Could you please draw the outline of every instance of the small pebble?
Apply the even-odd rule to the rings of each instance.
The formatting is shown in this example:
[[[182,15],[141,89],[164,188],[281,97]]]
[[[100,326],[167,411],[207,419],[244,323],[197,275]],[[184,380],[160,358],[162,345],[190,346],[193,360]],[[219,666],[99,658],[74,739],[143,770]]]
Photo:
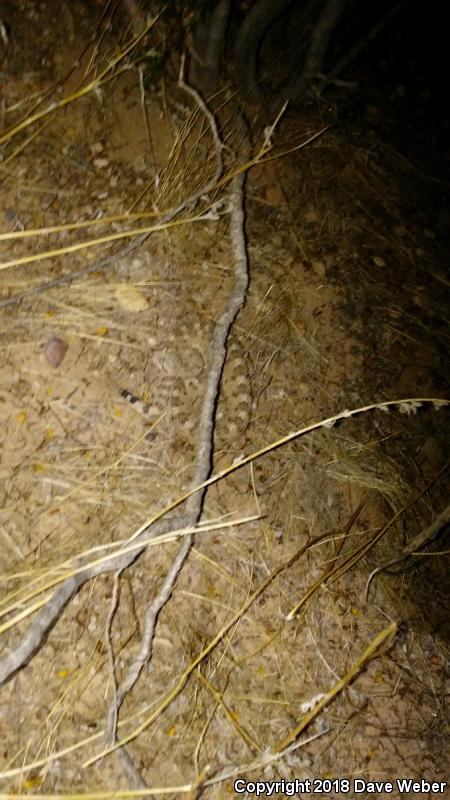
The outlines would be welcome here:
[[[61,339],[55,336],[48,339],[43,349],[44,355],[48,363],[55,368],[59,367],[63,360],[69,346]]]
[[[104,148],[104,146],[102,142],[99,141],[94,143],[90,146],[91,153],[94,155],[97,155],[103,152]]]

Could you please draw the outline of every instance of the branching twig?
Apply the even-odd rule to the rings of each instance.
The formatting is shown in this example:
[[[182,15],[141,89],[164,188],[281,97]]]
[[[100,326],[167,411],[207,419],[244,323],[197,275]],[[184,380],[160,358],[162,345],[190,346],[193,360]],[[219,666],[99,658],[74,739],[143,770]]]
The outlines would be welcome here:
[[[85,569],[67,579],[54,593],[31,624],[20,643],[0,660],[0,686],[4,683],[31,659],[34,654],[41,648],[49,631],[56,622],[73,595],[88,581],[101,574],[124,569],[134,562],[145,549],[144,544],[143,547],[134,552],[116,556],[100,564]],[[200,190],[196,192],[163,217],[164,222],[172,219],[184,210],[193,207],[203,195],[211,191],[217,183],[222,172],[222,148],[216,149],[216,167],[213,175]],[[75,278],[103,268],[128,255],[145,242],[149,235],[145,233],[132,244],[76,273],[54,282],[49,282],[52,286],[71,281]],[[165,533],[179,522],[181,528],[189,525],[188,519],[192,519],[192,511],[195,507],[193,499],[190,497],[191,505],[189,509],[190,517],[184,516],[178,520],[170,519],[161,520],[152,527],[151,537]],[[33,294],[50,287],[48,283],[29,292]],[[137,540],[148,538],[148,529],[142,531]],[[20,302],[24,295],[14,298],[10,298],[10,302]],[[218,135],[213,118],[214,141]]]
[[[198,426],[198,437],[195,466],[191,482],[192,488],[204,483],[211,474],[216,404],[226,357],[226,344],[233,323],[245,300],[248,284],[248,263],[244,230],[243,190],[246,173],[240,173],[233,179],[230,195],[230,209],[231,213],[230,230],[234,259],[235,285],[221,316],[216,324],[210,350],[208,374]],[[158,594],[147,608],[144,619],[144,633],[139,651],[116,695],[115,701],[110,706],[107,714],[106,731],[107,743],[115,739],[118,712],[125,696],[134,686],[143,668],[150,661],[155,627],[159,613],[171,596],[173,588],[192,546],[193,538],[191,533],[183,541]],[[214,138],[217,168],[221,167],[221,157],[222,145],[214,118],[204,102],[195,90],[184,83],[182,63],[178,84],[193,97],[207,118]],[[186,513],[190,525],[195,525],[200,518],[206,486],[186,500]]]
[[[113,691],[114,703],[117,709],[116,701],[117,695],[117,679],[113,645],[112,644],[112,624],[118,607],[120,596],[120,583],[121,571],[117,571],[114,577],[114,586],[109,615],[107,620],[105,634],[106,646],[110,663],[110,669]],[[127,774],[132,787],[147,790],[148,786],[137,768],[128,752],[125,748],[120,748],[117,752],[117,756],[124,770]],[[118,724],[116,719],[115,725]]]
[[[7,681],[21,668],[28,663],[34,654],[40,650],[48,633],[55,623],[70,600],[86,582],[98,576],[127,568],[138,558],[147,545],[143,544],[141,549],[117,555],[108,560],[87,568],[72,576],[63,582],[39,612],[27,630],[20,643],[6,655],[0,658],[0,686]],[[153,526],[151,531],[143,531],[137,541],[169,532],[175,526],[185,527],[187,520],[185,516],[167,519],[162,519]]]
[[[161,535],[176,528],[188,527],[186,516],[168,518],[166,516],[194,493],[221,480],[233,472],[294,440],[320,429],[330,429],[343,420],[376,410],[388,412],[414,413],[425,404],[431,404],[436,410],[450,406],[450,400],[439,398],[406,398],[380,402],[344,411],[295,431],[253,452],[221,470],[199,486],[179,498],[142,527],[132,537],[133,544],[143,544],[138,549],[120,554],[81,570],[63,582],[41,610],[17,647],[7,655],[0,659],[0,686],[12,677],[15,672],[26,664],[31,657],[42,645],[46,635],[58,618],[72,596],[90,579],[127,567],[136,560],[146,547],[149,539]]]
[[[40,294],[50,289],[69,284],[94,272],[100,271],[129,256],[146,242],[151,233],[145,232],[132,242],[119,249],[118,251],[98,260],[86,267],[55,279],[46,282],[0,302],[0,309],[13,305],[19,304],[23,299]],[[208,194],[217,185],[223,170],[222,146],[215,121],[213,116],[201,98],[197,95],[199,104],[208,120],[215,145],[215,151],[216,163],[214,173],[210,179],[197,191],[184,200],[175,208],[168,212],[159,220],[158,225],[163,225],[171,221],[184,211],[193,208],[203,196]],[[180,85],[193,95],[195,91],[183,83],[180,74]]]
[[[412,539],[402,550],[399,556],[389,561],[384,563],[373,570],[369,576],[366,584],[365,597],[366,602],[367,602],[370,585],[373,579],[378,573],[402,562],[415,554],[420,555],[417,551],[437,536],[450,521],[450,504],[433,520],[433,522]]]
[[[117,571],[114,578],[113,594],[105,630],[105,643],[109,658],[111,679],[114,699],[115,700],[117,696],[117,678],[115,661],[114,656],[114,651],[112,643],[112,624],[118,607],[120,590],[120,581],[121,571]],[[115,721],[115,725],[117,725],[117,718]]]
[[[119,63],[123,61],[136,47],[137,45],[156,23],[159,15],[150,20],[142,32],[136,36],[116,55],[111,60],[103,70],[94,78],[86,84],[71,94],[57,101],[50,102],[48,106],[28,116],[20,122],[15,124],[0,135],[0,145],[4,144],[10,140],[23,130],[27,129],[35,123],[64,108],[73,102],[87,95],[98,88],[111,77]]]
[[[295,77],[288,89],[289,98],[297,101],[308,88],[313,78],[321,69],[332,35],[348,4],[348,0],[327,0],[310,37],[304,65]]]
[[[406,4],[410,0],[399,0],[395,6],[389,8],[385,15],[373,25],[367,33],[344,55],[328,74],[318,74],[317,76],[322,84],[321,89],[328,83],[332,83],[339,85],[336,79],[355,59],[364,49],[368,47],[371,43]]]

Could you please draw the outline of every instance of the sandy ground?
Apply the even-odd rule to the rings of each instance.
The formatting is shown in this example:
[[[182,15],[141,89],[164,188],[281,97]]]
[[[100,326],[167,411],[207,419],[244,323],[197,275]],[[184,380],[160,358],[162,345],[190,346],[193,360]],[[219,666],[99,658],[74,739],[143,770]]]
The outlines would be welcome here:
[[[365,597],[370,572],[394,558],[446,505],[445,459],[448,412],[427,406],[413,415],[375,411],[303,435],[211,486],[194,548],[158,621],[151,661],[120,711],[119,737],[130,736],[129,754],[148,787],[170,787],[165,796],[180,797],[209,764],[204,798],[235,797],[234,779],[394,781],[394,790],[376,796],[399,797],[396,778],[444,782],[448,773],[449,622],[448,555],[418,558],[375,576]],[[12,620],[42,600],[77,555],[92,550],[92,559],[126,538],[189,486],[212,332],[231,289],[233,265],[226,213],[217,218],[157,232],[140,249],[106,269],[1,310],[0,416],[2,431],[0,478],[2,656],[16,647],[29,622]],[[232,331],[230,357],[223,376],[215,437],[214,472],[294,431],[349,409],[398,398],[448,396],[445,258],[448,212],[435,204],[443,189],[433,163],[418,160],[419,138],[399,149],[392,107],[372,101],[362,122],[337,123],[303,150],[293,149],[323,126],[323,110],[316,105],[286,117],[279,129],[279,148],[291,154],[250,170],[246,188],[246,230],[251,276],[248,299]],[[110,574],[90,582],[73,598],[38,653],[0,692],[1,791],[43,794],[124,790],[132,784],[116,753],[85,764],[102,751],[106,709],[114,696],[111,656],[119,684],[139,651],[145,611],[159,588],[180,544],[167,542],[149,548],[116,582]],[[7,141],[1,172],[0,232],[8,233],[171,206],[206,172],[211,143],[190,118],[194,103],[171,86],[146,92],[147,130],[138,73],[132,69],[59,113],[21,152],[12,153],[24,140],[18,135]],[[7,17],[14,34],[4,67],[4,129],[31,113],[35,98],[65,76],[92,33],[92,17],[84,5],[24,3]],[[0,301],[88,265],[112,245],[102,244],[1,269]],[[305,727],[294,750],[269,760],[306,713],[355,666],[377,635],[393,622],[402,623],[393,645],[380,654]],[[79,231],[0,241],[3,264],[144,224],[113,222]],[[399,514],[364,558],[328,579],[332,571]],[[57,339],[68,347],[60,364],[51,363],[48,342]],[[76,89],[93,48],[65,83],[65,92]],[[125,389],[150,407],[145,415],[121,397]],[[345,785],[334,783],[317,797],[343,797]],[[286,617],[317,581],[317,587],[292,621]],[[105,47],[115,42],[115,30],[105,32]],[[430,549],[448,551],[442,537]],[[118,606],[109,635],[111,604]]]

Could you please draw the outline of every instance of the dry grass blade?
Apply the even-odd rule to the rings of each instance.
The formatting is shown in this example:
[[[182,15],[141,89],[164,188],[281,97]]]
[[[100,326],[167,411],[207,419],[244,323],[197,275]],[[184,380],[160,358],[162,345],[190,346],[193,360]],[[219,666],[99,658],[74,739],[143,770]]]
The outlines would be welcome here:
[[[128,222],[143,219],[154,218],[160,216],[157,212],[151,211],[121,214],[106,216],[99,218],[95,218],[78,222],[43,227],[41,228],[28,229],[21,231],[12,231],[4,233],[0,233],[0,241],[15,240],[44,236],[93,227],[104,225],[108,225],[119,222]],[[161,212],[163,214],[168,212]]]
[[[446,236],[447,210],[432,206],[443,182],[422,189],[409,145],[397,161],[377,133],[391,128],[381,97],[355,93],[347,108],[345,99],[287,109],[275,100],[275,122],[253,119],[251,148],[241,128],[233,90],[226,83],[205,103],[177,71],[177,20],[166,10],[151,31],[135,0],[105,0],[99,16],[91,3],[37,4],[31,15],[11,13],[14,36],[7,51],[1,177],[5,199],[0,233],[0,309],[21,303],[5,315],[0,416],[6,439],[0,464],[1,547],[0,663],[3,796],[52,798],[185,797],[190,800],[237,794],[236,777],[282,794],[290,783],[325,776],[391,777],[410,762],[416,775],[443,774],[438,755],[446,731],[447,555],[437,559],[430,538],[449,521],[444,479],[410,503],[446,460],[443,418],[429,411],[444,409],[445,286],[432,280],[444,266],[440,238]],[[377,580],[377,602],[363,604],[366,580],[397,556],[408,560]],[[56,340],[66,356],[58,365],[47,358]],[[393,654],[381,655],[395,638],[394,619],[403,635]]]
[[[296,431],[245,457],[211,477],[179,497],[157,514],[145,521],[129,539],[129,544],[141,537],[152,525],[164,523],[163,518],[189,498],[249,463],[283,445],[315,430],[332,427],[341,420],[374,410],[387,411],[397,409],[402,413],[413,413],[425,403],[431,404],[437,409],[449,405],[450,401],[439,398],[409,398],[376,403],[346,411]],[[0,684],[4,682],[14,673],[36,648],[36,639],[42,641],[43,635],[55,621],[75,591],[85,582],[96,575],[120,568],[122,563],[127,564],[134,556],[120,554],[114,558],[110,557],[96,561],[94,567],[86,568],[82,567],[63,582],[57,591],[43,607],[41,612],[42,618],[38,616],[15,653],[12,653],[0,660]],[[362,556],[371,544],[366,544],[348,560],[347,568]]]
[[[147,236],[153,233],[184,225],[209,221],[217,218],[209,215],[207,210],[206,212],[192,217],[164,222],[154,225],[133,229],[126,231],[113,233],[84,242],[79,242],[59,248],[28,256],[11,260],[6,262],[0,263],[0,270],[5,270],[14,267],[36,262],[45,259],[53,258],[80,251],[119,240]],[[168,212],[170,216],[173,212]]]
[[[55,759],[63,758],[85,747],[89,747],[100,740],[104,737],[104,730],[100,731],[84,739],[52,753],[26,764],[22,764],[18,767],[2,770],[0,773],[0,780],[5,780],[19,776],[23,776],[30,772],[36,772],[48,768]],[[119,721],[118,726],[120,730],[133,722],[145,713],[145,708]]]
[[[368,578],[365,593],[365,598],[367,602],[370,585],[374,577],[381,571],[389,568],[402,562],[411,556],[434,555],[441,555],[444,553],[425,553],[417,552],[425,545],[434,539],[450,522],[450,506],[447,506],[433,521],[433,522],[412,539],[403,549],[400,556],[388,561],[374,569]],[[437,477],[440,477],[448,466],[443,469]]]
[[[349,554],[329,572],[318,580],[305,594],[289,613],[287,619],[291,620],[295,618],[301,608],[305,606],[323,583],[327,583],[335,581],[342,577],[348,571],[375,546],[398,519],[423,496],[428,492],[431,487],[447,469],[449,465],[445,465],[440,471],[427,485],[423,490],[393,516],[375,535],[355,549],[351,550]]]
[[[191,676],[197,668],[214,650],[228,632],[237,624],[241,618],[274,580],[279,575],[293,565],[309,546],[309,544],[296,552],[289,559],[274,570],[268,577],[250,596],[240,608],[211,640],[182,674],[179,678],[174,688],[170,690],[159,704],[156,710],[149,715],[132,733],[117,742],[115,746],[107,749],[85,762],[83,766],[87,767],[113,752],[118,748],[126,745],[135,739],[151,725],[155,722],[165,709],[177,698]]]
[[[211,771],[210,765],[206,765],[198,775],[195,780],[189,793],[188,792],[187,800],[196,800],[200,797],[205,786],[209,775]]]
[[[345,688],[354,680],[359,673],[373,658],[377,657],[386,651],[393,642],[397,632],[397,625],[393,623],[378,634],[342,679],[335,684],[332,689],[325,693],[318,702],[300,721],[291,733],[274,748],[276,752],[282,752],[291,745],[327,705]]]
[[[0,627],[0,634],[6,632],[40,608],[48,601],[47,597],[23,609],[24,604],[64,582],[69,578],[75,576],[86,569],[93,569],[109,560],[116,555],[127,555],[137,551],[144,547],[158,547],[198,533],[214,532],[241,525],[260,519],[259,515],[222,523],[211,523],[177,529],[130,545],[127,540],[116,542],[112,544],[95,547],[76,556],[68,563],[60,564],[51,569],[46,570],[36,578],[32,578],[32,572],[27,578],[27,587],[23,592],[20,588],[14,592],[10,592],[3,600],[0,606],[0,618],[14,613],[18,608],[22,609]],[[102,550],[109,550],[107,554],[98,559],[93,559],[91,555]],[[79,561],[83,562],[80,566]]]
[[[114,57],[98,76],[75,92],[63,98],[59,101],[51,103],[48,107],[31,115],[15,125],[0,136],[0,146],[9,141],[22,131],[27,129],[35,123],[51,114],[51,115],[98,88],[106,81],[110,79],[112,73],[120,62],[131,52],[154,25],[157,21],[157,17],[151,20],[140,34],[132,39],[126,47]]]
[[[177,507],[195,493],[218,482],[227,476],[267,454],[299,438],[322,428],[328,429],[333,427],[342,420],[375,410],[380,410],[386,412],[397,410],[401,413],[414,413],[425,404],[430,404],[437,410],[450,405],[450,401],[442,398],[405,398],[371,404],[351,410],[346,410],[326,419],[312,424],[288,434],[248,455],[240,458],[231,465],[212,476],[201,484],[179,497],[156,515],[145,521],[130,538],[130,542],[140,536],[145,529]]]
[[[209,680],[206,679],[199,669],[198,677],[201,682],[209,691],[215,700],[217,705],[221,710],[231,726],[235,729],[237,733],[243,740],[247,746],[252,752],[257,753],[261,751],[261,748],[251,735],[238,721],[235,715],[227,706],[223,698],[223,694],[216,689]]]

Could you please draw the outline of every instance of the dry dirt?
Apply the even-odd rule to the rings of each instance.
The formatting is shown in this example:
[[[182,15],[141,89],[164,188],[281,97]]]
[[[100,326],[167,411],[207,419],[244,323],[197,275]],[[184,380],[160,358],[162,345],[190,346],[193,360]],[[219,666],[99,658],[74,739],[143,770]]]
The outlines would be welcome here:
[[[427,548],[442,555],[416,558],[375,576],[365,597],[369,573],[397,555],[447,504],[445,456],[448,412],[427,406],[413,416],[373,411],[293,440],[211,486],[206,498],[203,529],[159,618],[151,661],[120,711],[119,737],[143,727],[127,750],[150,789],[165,788],[164,797],[183,797],[208,764],[204,798],[236,797],[233,774],[250,780],[339,779],[445,781],[448,775],[449,641],[448,538],[441,537]],[[189,486],[197,437],[197,420],[213,328],[231,289],[233,266],[226,211],[217,217],[154,233],[140,249],[108,268],[1,309],[0,416],[1,429],[0,500],[2,656],[15,647],[27,628],[34,604],[49,596],[43,584],[70,570],[70,560],[91,549],[93,559],[130,535]],[[251,278],[248,300],[234,327],[218,407],[213,471],[292,432],[345,410],[403,397],[448,397],[445,254],[448,247],[448,211],[440,201],[449,187],[432,162],[418,157],[420,138],[399,149],[389,108],[372,101],[362,122],[336,123],[308,146],[295,149],[328,122],[321,103],[286,115],[279,128],[276,151],[290,154],[250,169],[246,187],[246,230]],[[201,138],[193,101],[168,83],[144,94],[151,141],[145,126],[138,71],[131,69],[48,119],[48,125],[19,152],[23,134],[6,141],[0,172],[0,232],[7,233],[172,206],[206,173],[212,146],[207,131]],[[107,630],[115,589],[113,575],[90,581],[71,601],[38,653],[0,692],[0,791],[30,795],[119,791],[132,787],[130,777],[115,753],[85,766],[102,749],[106,710],[114,694]],[[54,87],[66,76],[93,32],[93,9],[83,3],[22,3],[0,9],[12,35],[2,63],[4,130],[33,112],[33,97],[60,97]],[[79,231],[1,241],[0,301],[85,266],[116,245],[104,244],[5,268],[5,263],[146,224],[142,221],[98,225]],[[180,543],[152,546],[122,576],[110,638],[119,684],[139,650],[145,610],[159,589]],[[303,730],[297,748],[269,762],[266,756],[286,739],[312,704],[350,671],[379,632],[395,621],[402,624],[392,646],[380,654]],[[377,545],[341,577],[326,582],[327,571],[404,509]],[[91,46],[64,86],[64,94],[76,89],[91,58],[117,46],[118,30],[104,30],[98,52]],[[274,578],[205,657],[193,662],[271,574]],[[59,366],[48,363],[45,347],[54,336],[68,346]],[[286,616],[316,581],[320,584],[301,614],[289,621]],[[150,406],[145,416],[120,396],[124,388]],[[148,721],[172,689],[174,697]],[[323,797],[344,797],[334,789]]]

